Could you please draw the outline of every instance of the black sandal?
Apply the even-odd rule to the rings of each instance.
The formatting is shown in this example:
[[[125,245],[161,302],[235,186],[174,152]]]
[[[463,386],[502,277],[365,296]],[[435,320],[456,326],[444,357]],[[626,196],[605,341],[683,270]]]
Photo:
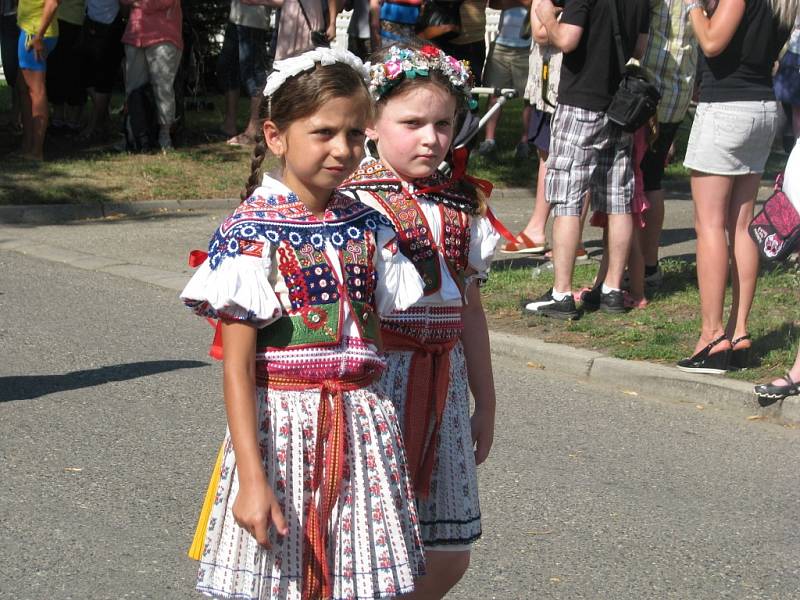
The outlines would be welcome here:
[[[755,385],[754,392],[757,396],[761,405],[764,406],[785,398],[791,396],[800,394],[800,384],[793,381],[788,371],[781,379],[788,385],[777,385],[770,383]]]
[[[683,359],[677,363],[677,368],[686,372],[690,372],[708,374],[724,374],[728,369],[731,352],[730,348],[725,350],[711,354],[711,350],[721,343],[728,340],[724,333],[690,358]]]
[[[737,350],[735,347],[740,342],[751,339],[750,334],[746,334],[735,339],[731,340],[731,347],[732,349],[730,359],[730,368],[739,370],[749,368],[749,363],[750,353],[751,347],[742,348]]]

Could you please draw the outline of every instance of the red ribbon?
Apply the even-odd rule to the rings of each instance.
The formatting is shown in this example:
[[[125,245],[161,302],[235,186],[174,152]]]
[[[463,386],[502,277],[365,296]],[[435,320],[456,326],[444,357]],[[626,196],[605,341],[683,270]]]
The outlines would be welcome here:
[[[206,318],[207,322],[216,330],[208,354],[216,360],[223,360],[221,321],[208,318]],[[207,259],[208,253],[201,250],[193,250],[189,253],[188,264],[192,268],[197,268]]]
[[[427,344],[410,337],[388,330],[381,330],[384,347],[386,351],[413,351],[413,356],[410,365],[404,411],[404,428],[403,433],[409,470],[417,494],[421,497],[427,497],[430,492],[431,480],[450,381],[450,352],[457,342],[457,338],[437,344]]]
[[[493,190],[493,186],[491,182],[468,175],[466,171],[469,153],[465,147],[461,147],[453,150],[453,167],[452,180],[455,181],[463,179],[467,180],[481,190],[487,198],[490,197]],[[487,205],[486,216],[497,232],[509,241],[516,242],[515,237],[496,216]]]

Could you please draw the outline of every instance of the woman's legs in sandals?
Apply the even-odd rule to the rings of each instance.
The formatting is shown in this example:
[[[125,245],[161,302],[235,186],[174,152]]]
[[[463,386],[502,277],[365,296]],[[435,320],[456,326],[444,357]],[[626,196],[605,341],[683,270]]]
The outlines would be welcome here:
[[[748,232],[748,226],[753,217],[756,198],[760,181],[761,173],[735,177],[728,210],[728,220],[727,227],[730,250],[732,277],[732,298],[731,311],[726,327],[726,333],[731,340],[735,340],[748,334],[748,319],[756,289],[759,261],[758,251]],[[748,348],[751,344],[749,339],[737,343],[737,348]]]
[[[545,231],[547,222],[550,212],[550,205],[545,198],[545,177],[546,169],[545,162],[548,156],[548,152],[538,149],[539,163],[537,179],[535,203],[533,212],[528,222],[522,232],[537,244],[546,245],[546,235]]]
[[[402,596],[402,600],[440,600],[458,583],[468,569],[470,561],[470,550],[449,551],[445,550],[427,550],[426,555],[426,575],[416,579],[414,592]]]
[[[734,177],[712,175],[693,171],[691,175],[691,186],[695,216],[695,227],[697,238],[697,277],[700,296],[702,324],[700,337],[692,354],[697,353],[718,337],[725,333],[722,320],[725,291],[727,283],[729,256],[726,232],[731,196],[734,185]],[[714,347],[716,352],[727,350],[731,345],[727,342],[723,342]]]

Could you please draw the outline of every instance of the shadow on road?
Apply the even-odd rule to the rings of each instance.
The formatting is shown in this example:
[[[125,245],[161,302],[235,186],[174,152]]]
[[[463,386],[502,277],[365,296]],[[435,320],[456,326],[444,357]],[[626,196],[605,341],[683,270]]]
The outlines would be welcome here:
[[[209,363],[187,360],[168,360],[164,361],[149,361],[107,366],[55,375],[35,375],[0,377],[0,402],[33,399],[52,393],[96,386],[115,381],[124,381],[175,370],[205,367]]]

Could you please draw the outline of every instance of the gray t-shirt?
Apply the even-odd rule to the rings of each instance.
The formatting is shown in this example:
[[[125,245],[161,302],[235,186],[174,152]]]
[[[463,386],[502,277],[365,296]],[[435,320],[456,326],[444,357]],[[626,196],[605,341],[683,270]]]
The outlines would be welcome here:
[[[231,0],[231,7],[229,17],[229,21],[237,25],[260,29],[269,29],[269,9],[264,6],[243,5],[240,0]]]

